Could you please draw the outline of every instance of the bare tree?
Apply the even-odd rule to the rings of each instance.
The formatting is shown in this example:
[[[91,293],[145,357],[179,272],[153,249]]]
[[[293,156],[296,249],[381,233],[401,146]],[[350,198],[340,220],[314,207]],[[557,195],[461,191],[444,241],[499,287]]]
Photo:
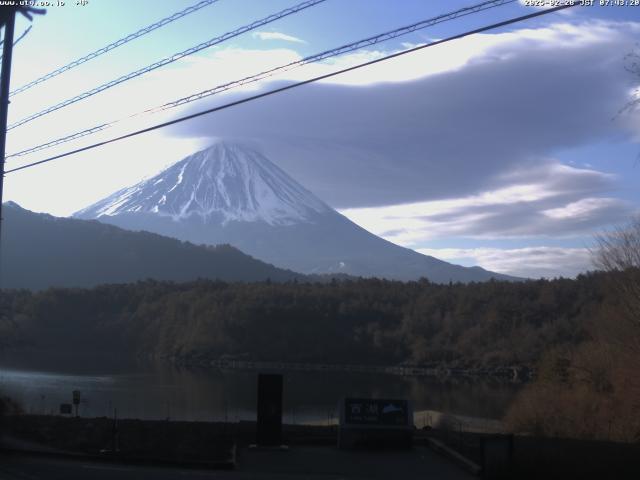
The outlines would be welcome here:
[[[633,50],[624,56],[625,69],[634,76],[640,79],[640,44]],[[631,92],[631,97],[618,113],[619,114],[634,110],[640,106],[640,85],[637,85],[635,89]]]
[[[597,239],[599,250],[596,254],[596,265],[605,270],[610,271],[624,271],[628,269],[640,268],[640,216],[636,216],[626,224],[615,228],[611,231],[597,235]]]
[[[597,268],[614,273],[612,277],[614,284],[620,295],[621,304],[624,308],[630,321],[640,329],[640,215],[631,219],[628,223],[596,236],[597,248],[594,252],[594,262]]]
[[[513,431],[539,433],[543,435],[636,442],[640,441],[640,377],[638,373],[640,369],[640,215],[625,224],[596,236],[596,245],[592,252],[596,267],[611,274],[604,276],[611,290],[606,292],[606,300],[592,317],[588,327],[590,339],[577,346],[564,347],[548,351],[541,365],[537,380],[524,389],[516,401],[511,406],[505,421]]]

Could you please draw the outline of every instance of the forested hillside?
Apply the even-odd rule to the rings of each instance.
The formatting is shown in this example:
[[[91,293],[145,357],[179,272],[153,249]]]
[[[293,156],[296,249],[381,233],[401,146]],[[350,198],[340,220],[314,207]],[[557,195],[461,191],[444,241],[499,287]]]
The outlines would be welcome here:
[[[304,278],[301,274],[278,268],[251,257],[229,245],[201,246],[146,232],[132,232],[98,222],[56,217],[50,215],[31,212],[11,202],[4,204],[0,277],[3,288],[44,289],[48,287],[90,287],[104,283],[129,282],[151,278],[158,280],[187,281],[200,278],[219,279],[227,281],[257,281],[264,280],[283,281]]]
[[[95,352],[130,353],[135,355],[198,364],[229,355],[245,359],[312,362],[382,364],[445,362],[451,366],[533,365],[546,350],[558,345],[575,345],[588,337],[587,326],[610,302],[607,292],[609,274],[597,273],[570,279],[441,285],[423,281],[407,283],[372,279],[337,281],[325,284],[292,282],[279,284],[268,282],[245,284],[203,281],[179,284],[152,281],[102,286],[91,289],[50,289],[42,292],[4,291],[1,296],[0,338],[6,347],[28,346],[44,351],[70,349],[89,356]]]

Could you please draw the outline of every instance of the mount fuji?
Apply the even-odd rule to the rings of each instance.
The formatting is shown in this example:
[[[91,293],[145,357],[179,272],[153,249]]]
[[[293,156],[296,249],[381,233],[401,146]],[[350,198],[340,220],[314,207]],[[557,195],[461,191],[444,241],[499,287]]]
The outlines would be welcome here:
[[[187,157],[153,177],[121,190],[74,214],[78,219],[94,219],[130,230],[143,230],[199,244],[230,244],[258,259],[305,274],[330,274],[341,273],[357,276],[412,280],[424,277],[435,282],[464,282],[514,278],[487,271],[479,267],[464,267],[448,263],[396,245],[368,232],[334,210],[303,187],[257,150],[244,144],[219,141],[210,147]]]

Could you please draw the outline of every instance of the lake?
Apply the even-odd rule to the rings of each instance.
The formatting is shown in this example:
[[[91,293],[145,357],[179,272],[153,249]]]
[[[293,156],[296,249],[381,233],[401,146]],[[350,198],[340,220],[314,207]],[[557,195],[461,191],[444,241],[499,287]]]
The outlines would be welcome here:
[[[71,403],[73,390],[81,390],[80,416],[112,416],[115,408],[120,418],[163,419],[194,421],[221,421],[256,420],[257,371],[176,368],[165,364],[143,364],[122,359],[87,363],[58,355],[46,359],[4,354],[0,358],[0,391],[18,401],[27,413],[58,413],[60,403]],[[460,415],[498,419],[503,415],[521,385],[492,379],[455,379],[441,380],[430,377],[405,377],[383,374],[340,372],[284,372],[284,422],[289,423],[323,422],[336,416],[337,403],[341,397],[406,398],[412,401],[414,410],[433,410]]]

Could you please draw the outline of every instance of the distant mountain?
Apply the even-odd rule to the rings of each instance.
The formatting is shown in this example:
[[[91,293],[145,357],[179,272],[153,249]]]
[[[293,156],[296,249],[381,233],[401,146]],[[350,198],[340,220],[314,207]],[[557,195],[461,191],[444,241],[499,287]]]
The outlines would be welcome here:
[[[299,184],[259,152],[243,144],[220,141],[209,148],[188,156],[154,177],[119,191],[73,215],[80,219],[95,219],[131,230],[144,230],[200,244],[230,244],[255,257],[278,266],[306,274],[340,273],[357,276],[410,280],[425,277],[434,282],[463,282],[513,278],[476,267],[464,267],[448,263],[396,245],[371,234],[331,208]]]
[[[305,278],[300,274],[280,269],[255,259],[228,245],[215,246],[200,246],[147,232],[132,232],[98,222],[64,218],[30,212],[12,202],[4,203],[3,215],[0,274],[2,288],[18,288],[41,289],[52,286],[69,287],[87,287],[99,284],[130,282],[151,278],[157,280],[187,281],[199,278],[219,279],[227,281],[259,281],[263,280],[284,281]]]
[[[264,223],[270,226],[286,226],[312,222],[320,215],[332,213],[332,209],[314,196],[266,158],[252,149],[234,144],[219,143],[208,149],[197,153],[173,165],[159,175],[134,186],[123,189],[87,208],[76,213],[74,217],[88,219],[132,214],[148,214],[172,220],[178,224],[194,219],[205,225],[225,227],[233,223]]]

